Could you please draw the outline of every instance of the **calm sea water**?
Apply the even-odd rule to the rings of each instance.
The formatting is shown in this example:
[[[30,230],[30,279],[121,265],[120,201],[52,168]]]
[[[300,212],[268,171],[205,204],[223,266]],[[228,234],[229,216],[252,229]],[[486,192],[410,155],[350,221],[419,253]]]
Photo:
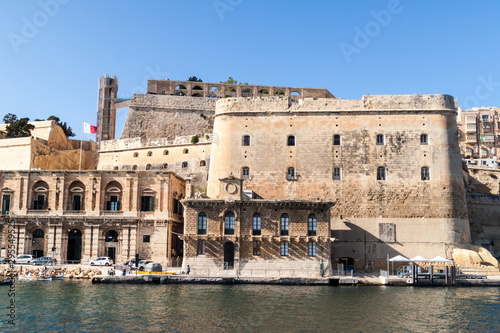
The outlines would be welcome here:
[[[49,282],[19,281],[16,287],[16,327],[7,324],[8,286],[0,286],[2,295],[0,332],[49,332],[62,331],[85,332],[170,332],[209,331],[242,332],[306,332],[329,331],[354,332],[500,332],[500,288],[478,288],[355,287],[239,285],[234,286],[206,285],[93,285],[87,281],[55,281]]]

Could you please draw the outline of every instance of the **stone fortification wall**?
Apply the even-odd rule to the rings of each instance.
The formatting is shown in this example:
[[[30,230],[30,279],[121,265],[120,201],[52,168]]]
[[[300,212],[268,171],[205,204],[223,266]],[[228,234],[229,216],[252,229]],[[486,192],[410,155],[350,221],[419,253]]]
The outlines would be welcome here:
[[[500,195],[469,193],[467,195],[467,203],[468,209],[472,242],[493,252],[496,257],[500,256]]]
[[[406,96],[364,96],[362,100],[350,101],[323,99],[292,102],[289,98],[233,99],[220,100],[217,104],[208,188],[208,197],[223,199],[226,195],[219,185],[219,180],[231,174],[244,180],[244,188],[265,199],[288,200],[300,199],[333,201],[337,204],[332,209],[332,235],[340,240],[334,243],[332,255],[334,262],[344,256],[367,261],[381,259],[389,253],[410,256],[422,255],[430,257],[438,255],[450,257],[452,248],[470,240],[461,160],[457,138],[456,118],[453,97],[445,95],[410,95]],[[427,168],[430,178],[422,178],[422,168]],[[378,179],[379,167],[385,174],[383,179]],[[249,136],[249,145],[244,145],[243,136]],[[289,178],[289,168],[293,168],[294,174]],[[289,137],[293,137],[294,145],[289,145]]]
[[[288,96],[282,97],[238,98],[229,98],[218,100],[216,111],[217,115],[228,113],[265,112],[306,112],[311,113],[315,111],[319,112],[332,111],[343,112],[360,111],[392,111],[396,110],[401,111],[433,111],[446,110],[455,112],[453,96],[438,94],[436,95],[366,95],[360,100],[352,100],[330,99],[323,98],[319,99],[307,98],[296,100]]]
[[[213,116],[216,100],[212,98],[177,96],[155,95],[134,95],[132,99],[128,115],[121,137],[123,139],[135,138],[139,137],[147,140],[152,139],[164,138],[168,140],[174,140],[177,136],[195,135],[199,135],[212,132]]]
[[[197,188],[202,188],[206,182],[210,163],[211,143],[211,133],[199,136],[199,142],[195,144],[191,144],[192,136],[185,136],[177,137],[173,140],[163,139],[158,139],[144,140],[139,138],[102,141],[99,155],[97,168],[100,170],[166,170],[173,171],[177,174],[186,179],[190,179],[197,184]]]

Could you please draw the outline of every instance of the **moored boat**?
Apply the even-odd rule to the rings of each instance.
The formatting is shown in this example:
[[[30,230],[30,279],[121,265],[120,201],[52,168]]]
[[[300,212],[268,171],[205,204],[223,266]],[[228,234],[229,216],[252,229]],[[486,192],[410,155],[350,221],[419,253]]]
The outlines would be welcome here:
[[[12,280],[9,278],[3,278],[5,279],[0,279],[0,285],[10,285],[12,284]]]
[[[52,277],[48,277],[42,276],[43,277],[38,276],[34,276],[20,275],[18,278],[21,280],[39,281],[52,281]]]

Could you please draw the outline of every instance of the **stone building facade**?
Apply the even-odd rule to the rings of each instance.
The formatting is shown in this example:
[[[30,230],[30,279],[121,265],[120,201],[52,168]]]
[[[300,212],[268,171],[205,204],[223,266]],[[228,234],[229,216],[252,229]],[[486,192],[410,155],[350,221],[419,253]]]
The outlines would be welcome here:
[[[184,243],[184,266],[189,265],[199,273],[219,272],[224,269],[236,271],[240,274],[251,276],[320,276],[331,271],[330,262],[331,251],[330,222],[330,209],[333,203],[292,200],[288,201],[264,200],[246,198],[242,191],[242,179],[229,177],[220,181],[226,192],[217,199],[187,199],[182,201],[185,206]]]
[[[469,164],[481,166],[499,166],[498,162],[500,155],[500,124],[499,117],[500,109],[492,107],[484,107],[480,108],[475,108],[467,110],[458,109],[457,117],[459,133],[459,141],[463,158],[467,160]]]
[[[34,126],[29,137],[10,138],[0,137],[0,154],[3,158],[0,161],[0,170],[27,170],[32,169],[63,170],[67,169],[72,170],[78,169],[87,170],[95,169],[95,157],[96,147],[94,142],[88,141],[73,140],[68,138],[60,126],[55,124],[54,120],[47,121],[36,121],[28,123]],[[6,124],[0,124],[0,132],[6,132]]]
[[[124,172],[108,171],[2,171],[0,175],[1,203],[2,215],[0,219],[1,236],[0,241],[2,252],[6,250],[9,223],[15,227],[15,255],[32,254],[36,257],[54,255],[58,262],[76,262],[85,263],[98,256],[109,256],[116,262],[122,262],[131,258],[137,253],[143,258],[154,260],[163,264],[182,259],[182,243],[178,235],[182,233],[183,211],[179,201],[185,197],[185,181],[173,173],[161,171]]]

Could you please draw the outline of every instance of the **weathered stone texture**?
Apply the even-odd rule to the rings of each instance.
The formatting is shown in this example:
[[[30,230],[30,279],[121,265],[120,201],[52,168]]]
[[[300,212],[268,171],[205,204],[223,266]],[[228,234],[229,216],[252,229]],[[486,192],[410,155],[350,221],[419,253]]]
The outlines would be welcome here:
[[[138,137],[148,139],[165,138],[169,140],[173,140],[178,136],[195,135],[199,135],[212,132],[213,118],[215,106],[215,99],[199,97],[173,96],[147,95],[134,95],[130,107],[122,134],[121,139]]]
[[[472,243],[482,246],[491,251],[496,255],[500,255],[500,196],[487,194],[467,193],[467,204],[469,212],[469,217]]]

